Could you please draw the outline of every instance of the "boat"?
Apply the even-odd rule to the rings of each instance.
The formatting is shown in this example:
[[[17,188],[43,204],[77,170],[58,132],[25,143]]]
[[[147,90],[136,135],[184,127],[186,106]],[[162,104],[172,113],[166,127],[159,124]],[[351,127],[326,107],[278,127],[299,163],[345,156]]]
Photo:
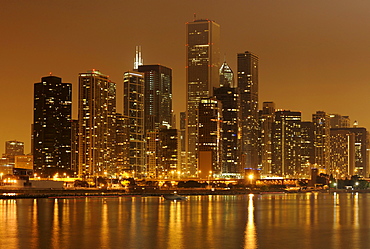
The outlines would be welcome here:
[[[187,197],[179,195],[176,192],[172,194],[164,194],[163,197],[165,200],[174,200],[178,201],[183,200],[187,200]]]

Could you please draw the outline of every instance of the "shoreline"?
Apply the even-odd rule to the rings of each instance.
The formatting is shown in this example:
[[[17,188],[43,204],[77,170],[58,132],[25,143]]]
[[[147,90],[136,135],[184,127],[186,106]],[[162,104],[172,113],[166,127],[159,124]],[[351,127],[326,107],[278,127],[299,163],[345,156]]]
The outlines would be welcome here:
[[[133,196],[138,197],[161,196],[167,194],[171,194],[175,192],[180,195],[190,196],[201,195],[241,195],[254,194],[261,195],[272,194],[311,193],[335,193],[333,192],[342,193],[370,193],[370,189],[347,190],[343,189],[319,190],[303,192],[288,192],[280,189],[276,189],[269,191],[252,190],[242,189],[230,189],[226,190],[214,189],[165,189],[161,190],[155,189],[137,191],[139,190],[132,190],[128,191],[124,189],[72,189],[6,189],[2,188],[0,191],[0,199],[24,199],[47,198],[71,198],[94,197],[128,197]]]

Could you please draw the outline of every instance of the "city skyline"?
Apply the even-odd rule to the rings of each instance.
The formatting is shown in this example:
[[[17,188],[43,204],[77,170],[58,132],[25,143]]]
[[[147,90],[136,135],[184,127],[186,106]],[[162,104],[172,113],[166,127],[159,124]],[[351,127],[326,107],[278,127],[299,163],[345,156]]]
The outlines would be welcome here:
[[[84,0],[77,2],[49,3],[44,5],[42,1],[14,3],[4,2],[0,17],[1,23],[10,23],[4,27],[4,39],[0,40],[4,65],[0,78],[3,87],[1,92],[3,121],[1,126],[0,141],[0,150],[4,151],[5,140],[17,140],[25,142],[25,153],[30,153],[33,91],[33,84],[51,73],[73,84],[73,118],[77,119],[77,102],[78,74],[96,68],[109,75],[111,80],[117,83],[117,93],[122,92],[123,73],[132,68],[136,45],[141,45],[145,64],[161,64],[173,69],[173,94],[175,115],[186,110],[185,49],[184,34],[186,22],[192,21],[194,11],[197,19],[206,18],[216,21],[221,26],[221,57],[226,53],[226,61],[235,73],[236,69],[236,54],[251,51],[260,58],[259,81],[259,110],[263,101],[274,101],[276,108],[302,112],[302,121],[310,120],[312,114],[319,110],[349,116],[352,121],[358,120],[359,126],[370,127],[370,120],[366,114],[370,102],[367,98],[367,94],[370,90],[367,68],[370,63],[370,52],[366,49],[370,36],[366,32],[368,24],[367,10],[370,4],[364,2],[348,5],[346,1],[329,1],[325,3],[314,1],[308,3],[288,1],[284,4],[268,1],[264,3],[249,1],[238,1],[224,5],[222,1],[206,1],[192,5],[196,1],[189,1],[185,3],[159,2],[158,13],[151,11],[154,5],[149,1],[143,1],[140,5],[133,3],[119,3],[112,1],[102,4]],[[125,9],[139,8],[148,19],[133,18]],[[99,12],[111,14],[112,18],[108,21],[101,17],[93,19]],[[117,107],[123,106],[117,102]]]

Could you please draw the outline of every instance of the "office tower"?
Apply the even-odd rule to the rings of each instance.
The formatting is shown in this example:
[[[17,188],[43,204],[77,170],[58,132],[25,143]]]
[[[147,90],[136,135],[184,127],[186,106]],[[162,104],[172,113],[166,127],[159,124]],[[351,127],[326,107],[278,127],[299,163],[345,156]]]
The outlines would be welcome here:
[[[223,82],[222,87],[214,89],[214,94],[215,98],[221,102],[222,106],[222,118],[223,116],[221,127],[222,131],[222,135],[221,139],[222,143],[221,160],[221,164],[222,174],[227,177],[235,177],[241,174],[242,170],[239,163],[239,153],[238,147],[239,143],[238,134],[238,128],[239,122],[238,115],[239,111],[238,104],[238,96],[235,88],[231,87],[233,82],[232,77],[229,77],[229,80],[225,81],[222,77],[220,77]],[[229,67],[229,72],[233,73],[230,68]]]
[[[186,69],[187,91],[187,127],[186,138],[187,136],[188,170],[191,175],[195,175],[197,168],[197,143],[198,137],[197,130],[198,118],[197,113],[199,104],[202,98],[213,97],[213,87],[219,87],[219,70],[220,66],[219,51],[219,43],[220,27],[216,22],[209,20],[195,20],[186,24],[186,32],[187,37],[186,44]]]
[[[34,83],[34,108],[33,131],[33,143],[34,169],[39,176],[45,177],[52,176],[63,173],[73,174],[71,166],[71,113],[72,85],[69,83],[63,83],[61,78],[54,76],[48,76],[42,78],[40,83]]]
[[[347,130],[334,128],[336,129],[330,129],[330,155],[331,159],[330,162],[330,166],[327,173],[334,176],[334,178],[339,179],[349,178],[354,175],[355,163],[355,134]]]
[[[275,116],[275,102],[263,102],[263,109],[259,111],[260,132],[259,139],[260,139],[259,146],[259,154],[260,158],[259,163],[259,167],[263,175],[271,175],[272,171],[272,153],[273,155],[272,146],[272,127],[274,122]]]
[[[221,66],[219,71],[220,79],[220,87],[227,86],[234,88],[236,87],[235,85],[234,76],[233,72],[229,65],[225,61]]]
[[[368,142],[368,137],[369,137],[367,129],[363,127],[353,127],[349,128],[336,128],[330,129],[334,131],[339,131],[339,130],[353,133],[354,135],[355,157],[354,155],[355,160],[355,164],[354,167],[353,172],[349,172],[353,175],[357,175],[361,177],[368,177],[369,175],[369,162],[368,153],[367,155],[369,140]]]
[[[159,129],[159,137],[160,145],[158,149],[158,167],[161,174],[167,178],[180,178],[180,172],[178,169],[178,133],[177,129]]]
[[[114,145],[116,129],[115,125],[116,105],[116,84],[110,80],[108,76],[96,70],[93,70],[86,73],[79,73],[79,104],[78,108],[79,126],[79,174],[81,177],[102,176],[110,176],[114,174],[115,156],[115,150]]]
[[[199,167],[198,176],[203,179],[217,175],[221,174],[221,157],[222,145],[221,141],[222,133],[221,129],[222,113],[222,103],[215,98],[208,98],[206,99],[202,99],[199,105],[198,122],[198,132],[199,136],[198,143],[198,153]]]
[[[152,130],[159,129],[161,125],[172,126],[172,69],[161,65],[142,65],[138,67],[138,71],[144,74],[145,93],[144,94],[144,118],[145,130],[154,131]]]
[[[349,116],[343,116],[339,114],[329,114],[330,120],[330,127],[333,128],[349,128],[350,126],[350,121]]]
[[[20,155],[24,155],[24,143],[19,141],[13,140],[15,141],[6,141],[5,146],[5,154],[2,156],[9,159],[9,164],[12,166],[14,166],[15,162],[15,156]]]
[[[311,172],[311,168],[317,168],[314,164],[315,160],[314,137],[314,126],[313,122],[305,121],[306,122],[301,122],[301,140],[302,138],[301,147],[301,168],[302,176],[305,177],[309,177]]]
[[[238,92],[240,101],[239,106],[240,110],[241,130],[241,163],[243,168],[249,168],[258,169],[258,129],[259,131],[258,122],[258,57],[247,50],[245,53],[238,53],[237,57],[238,77]]]
[[[124,95],[123,104],[124,116],[128,118],[129,140],[129,163],[132,173],[133,177],[145,177],[146,172],[145,157],[145,150],[144,127],[144,75],[141,73],[129,71],[124,73],[124,89],[123,97]]]
[[[115,170],[117,174],[123,174],[125,177],[130,176],[131,170],[131,168],[129,162],[129,154],[130,150],[129,143],[129,129],[128,118],[125,116],[117,112],[116,117],[116,147],[115,145],[116,153],[116,165]]]
[[[301,112],[293,112],[286,110],[280,110],[275,112],[275,121],[273,124],[273,136],[272,143],[273,141],[272,168],[272,173],[278,175],[285,177],[295,177],[299,175],[301,170],[300,168],[301,164],[301,138],[300,134],[301,128]]]
[[[24,142],[14,140],[12,141],[6,141],[5,148],[5,154],[9,156],[24,155]]]
[[[323,170],[327,170],[330,165],[330,118],[328,114],[322,111],[318,111],[312,115],[312,121],[314,124],[314,140],[315,158],[314,163],[316,167]]]

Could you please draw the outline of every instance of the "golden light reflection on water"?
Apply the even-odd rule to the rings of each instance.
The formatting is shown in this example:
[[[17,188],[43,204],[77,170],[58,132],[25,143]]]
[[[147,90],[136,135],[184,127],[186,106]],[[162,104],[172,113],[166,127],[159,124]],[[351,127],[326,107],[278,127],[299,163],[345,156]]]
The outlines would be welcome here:
[[[253,194],[249,194],[248,207],[248,214],[247,223],[245,231],[245,244],[244,248],[247,249],[253,249],[257,248],[257,241],[256,228],[254,218],[254,196]]]
[[[60,234],[61,234],[60,230],[59,217],[59,208],[58,201],[55,197],[53,205],[54,208],[53,211],[52,224],[51,229],[52,227],[51,237],[52,235],[51,243],[52,241],[53,248],[57,248],[59,244],[59,241],[63,241],[60,238]]]
[[[0,245],[7,245],[6,248],[130,248],[174,248],[178,249],[189,248],[244,248],[248,249],[265,248],[278,248],[283,244],[285,249],[297,247],[301,249],[318,248],[324,244],[327,248],[341,248],[345,245],[349,245],[353,248],[365,248],[370,242],[370,216],[367,208],[370,202],[370,194],[347,193],[313,194],[315,193],[304,194],[217,196],[191,196],[188,201],[166,201],[157,197],[82,198],[70,199],[6,200],[0,200]]]

